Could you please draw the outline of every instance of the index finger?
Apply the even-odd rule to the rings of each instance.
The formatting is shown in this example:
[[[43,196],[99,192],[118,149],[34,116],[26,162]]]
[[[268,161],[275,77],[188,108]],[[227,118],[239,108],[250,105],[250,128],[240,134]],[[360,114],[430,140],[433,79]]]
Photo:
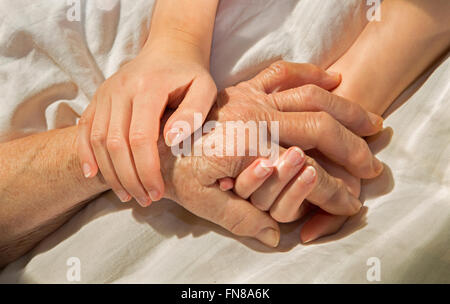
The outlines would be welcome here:
[[[359,136],[367,136],[372,135],[378,132],[382,129],[383,123],[382,117],[367,111],[357,103],[348,100],[340,96],[331,93],[317,86],[311,85],[306,85],[301,87],[288,90],[278,93],[270,94],[268,100],[272,102],[273,106],[278,110],[282,112],[318,112],[322,111],[326,112],[346,127]]]
[[[255,76],[254,78],[244,83],[245,84],[249,84],[266,93],[270,93],[282,91],[308,84],[314,84],[327,90],[331,90],[337,87],[341,81],[341,77],[340,74],[333,72],[328,72],[315,65],[307,63],[297,63],[280,60],[275,62]]]
[[[290,146],[298,146],[305,151],[310,149],[315,148],[322,152],[326,157],[343,166],[354,175],[361,178],[372,178],[378,176],[383,169],[383,165],[372,153],[365,140],[351,132],[326,112],[277,112],[275,117],[279,122],[279,138],[281,143]]]

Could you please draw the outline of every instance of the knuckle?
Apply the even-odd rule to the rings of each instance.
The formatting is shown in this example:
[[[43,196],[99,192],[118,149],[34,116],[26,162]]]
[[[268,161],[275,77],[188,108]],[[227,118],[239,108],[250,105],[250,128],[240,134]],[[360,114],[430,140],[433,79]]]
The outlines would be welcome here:
[[[125,87],[127,84],[129,80],[129,78],[127,74],[125,73],[120,73],[120,75],[116,75],[116,79],[117,83],[119,86],[120,87]]]
[[[345,191],[345,187],[344,183],[341,179],[337,178],[335,178],[333,184],[334,184],[332,190],[329,194],[327,199],[324,205],[334,205],[339,202],[342,202],[344,198]]]
[[[339,130],[339,129],[336,125],[334,120],[331,115],[326,112],[322,111],[321,112],[317,112],[313,115],[310,123],[313,129],[317,132],[317,136],[321,138],[327,138],[330,136],[336,136],[336,132],[340,131]]]
[[[269,94],[265,96],[264,99],[266,103],[278,111],[282,112],[283,110],[283,106],[275,96],[276,95],[270,94]],[[293,97],[296,99],[296,96]]]
[[[78,125],[81,127],[85,127],[89,126],[91,120],[86,117],[85,115],[82,115],[79,120]]]
[[[351,158],[355,164],[359,166],[364,167],[367,165],[365,164],[370,164],[372,157],[371,153],[365,141],[359,138],[357,140],[357,145],[355,151],[352,152]]]
[[[320,190],[323,191],[324,197],[326,198],[324,202],[329,201],[334,194],[336,190],[336,184],[335,181],[337,180],[327,175],[324,175],[319,179],[318,184],[318,189],[322,189]]]
[[[141,131],[134,131],[130,133],[129,142],[130,140],[130,146],[134,148],[139,148],[143,146],[148,144],[150,142],[151,138],[149,135]]]
[[[139,77],[134,81],[134,85],[137,93],[142,93],[146,91],[148,84],[147,86],[147,81],[145,77]]]
[[[360,128],[364,126],[365,121],[365,117],[368,117],[362,112],[364,112],[362,108],[358,105],[353,103],[354,102],[347,102],[349,103],[345,105],[346,113],[345,111],[344,123],[348,126],[350,126],[353,130],[355,129],[357,130],[362,129]]]
[[[272,74],[277,75],[281,77],[284,77],[288,75],[289,73],[289,65],[286,61],[282,60],[278,60],[270,65],[268,69]]]
[[[91,143],[93,146],[97,147],[104,146],[106,140],[106,136],[105,132],[99,130],[93,129],[90,137]]]
[[[361,117],[361,110],[358,105],[351,102],[349,102],[346,108],[347,110],[347,116],[350,122],[352,122],[359,121]]]
[[[311,84],[307,84],[307,85],[302,86],[299,88],[298,89],[299,94],[305,102],[313,102],[318,93],[319,89],[316,85]]]
[[[106,140],[106,144],[108,151],[118,151],[124,148],[125,144],[125,140],[122,136],[116,135],[109,135]]]
[[[324,111],[320,111],[322,112],[318,112],[318,119],[320,122],[321,127],[325,129],[334,129],[336,126],[336,122],[334,118],[328,113]]]

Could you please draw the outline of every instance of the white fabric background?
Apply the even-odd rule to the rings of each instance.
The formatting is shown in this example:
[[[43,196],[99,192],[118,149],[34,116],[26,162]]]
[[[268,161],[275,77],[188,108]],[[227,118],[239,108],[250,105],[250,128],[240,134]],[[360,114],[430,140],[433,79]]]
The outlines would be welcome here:
[[[450,121],[449,93],[450,61],[447,57],[420,79],[390,108],[384,132],[371,140],[371,144],[387,167],[382,176],[364,184],[362,196],[365,200],[364,212],[348,221],[340,233],[306,246],[299,244],[299,222],[282,226],[282,240],[279,249],[267,249],[256,241],[234,237],[222,229],[190,214],[173,202],[163,201],[143,210],[135,204],[123,205],[110,192],[98,198],[24,257],[6,267],[0,274],[0,282],[51,283],[66,283],[66,262],[69,257],[78,257],[81,262],[81,282],[230,283],[366,282],[367,259],[376,256],[381,260],[381,282],[450,282]],[[147,33],[152,0],[82,0],[82,22],[68,22],[66,0],[0,0],[0,141],[4,141],[38,132],[73,125],[102,81],[115,72],[122,63],[136,55]],[[276,59],[316,63],[326,68],[349,47],[365,25],[364,1],[310,0],[222,0],[217,17],[212,58],[212,72],[220,88],[247,79]]]

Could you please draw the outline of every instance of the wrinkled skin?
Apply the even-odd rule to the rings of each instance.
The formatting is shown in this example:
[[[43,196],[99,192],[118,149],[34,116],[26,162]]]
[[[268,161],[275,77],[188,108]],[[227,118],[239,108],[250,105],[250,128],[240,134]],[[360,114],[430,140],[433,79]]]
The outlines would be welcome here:
[[[205,118],[217,95],[217,90],[214,82],[198,51],[192,51],[167,43],[144,48],[137,57],[125,64],[99,87],[92,101],[80,119],[78,152],[81,165],[87,178],[93,178],[100,168],[102,176],[121,201],[128,202],[133,197],[144,207],[150,205],[151,201],[159,200],[164,192],[164,186],[160,172],[160,164],[157,143],[161,117],[167,108],[175,110],[166,123],[164,134],[167,143],[169,132],[177,121],[190,121],[192,112],[201,112]]]
[[[222,192],[216,182],[223,177],[236,177],[257,157],[243,156],[174,156],[168,147],[160,140],[158,144],[162,161],[162,172],[166,187],[166,197],[172,199],[196,215],[220,225],[226,229],[237,235],[255,237],[269,246],[277,246],[279,239],[279,225],[267,212],[260,210],[246,200],[240,198],[230,191]],[[299,120],[283,120],[278,111],[279,107],[272,95],[266,93],[258,88],[253,81],[240,84],[226,89],[220,93],[218,99],[207,120],[216,120],[223,123],[229,121],[266,121],[279,120],[281,124],[289,124],[293,131],[304,128]],[[307,157],[306,163],[315,167],[318,174],[317,185],[307,199],[321,208],[328,211],[333,210],[344,222],[346,216],[355,214],[359,211],[361,204],[355,195],[360,193],[358,179],[349,174],[343,169],[327,160],[323,164],[331,170],[333,174],[342,178],[334,178],[325,171],[314,159]],[[367,131],[371,127],[360,123],[363,133],[375,133],[379,130]],[[219,134],[214,131],[208,134],[203,135],[204,143],[210,138]],[[321,124],[321,128],[331,128],[335,125]],[[317,122],[327,115],[319,114]],[[373,156],[369,153],[367,157],[370,161]],[[280,154],[286,150],[280,147]],[[368,175],[375,175],[378,173],[369,172]],[[282,133],[279,140],[284,141]],[[360,149],[366,149],[362,144]],[[311,208],[307,207],[305,212]]]
[[[166,197],[175,201],[189,211],[200,217],[215,223],[237,235],[255,237],[269,246],[276,246],[279,241],[279,225],[267,213],[259,210],[247,201],[240,198],[230,191],[224,192],[219,189],[217,180],[224,177],[235,177],[253,161],[256,157],[244,156],[174,156],[169,148],[161,140],[158,144],[160,151],[163,177],[166,187]],[[272,232],[268,238],[257,234],[270,227]],[[214,132],[202,136],[204,140],[218,135]],[[217,111],[217,106],[213,111]]]

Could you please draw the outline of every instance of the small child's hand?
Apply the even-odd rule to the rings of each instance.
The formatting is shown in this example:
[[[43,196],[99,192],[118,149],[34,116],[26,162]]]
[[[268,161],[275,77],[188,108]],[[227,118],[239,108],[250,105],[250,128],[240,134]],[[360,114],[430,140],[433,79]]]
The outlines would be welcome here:
[[[164,184],[160,171],[160,159],[158,153],[157,143],[160,133],[160,120],[167,106],[176,110],[165,125],[164,136],[168,145],[175,145],[191,134],[178,133],[177,121],[184,121],[190,124],[191,132],[195,131],[193,125],[193,112],[202,113],[203,122],[215,100],[217,93],[215,84],[208,70],[208,62],[194,48],[180,42],[158,41],[147,47],[133,60],[123,66],[120,70],[101,85],[79,123],[78,155],[86,178],[95,177],[99,168],[105,181],[123,202],[129,201],[133,196],[142,206],[148,206],[153,201],[161,199],[164,192]]]

